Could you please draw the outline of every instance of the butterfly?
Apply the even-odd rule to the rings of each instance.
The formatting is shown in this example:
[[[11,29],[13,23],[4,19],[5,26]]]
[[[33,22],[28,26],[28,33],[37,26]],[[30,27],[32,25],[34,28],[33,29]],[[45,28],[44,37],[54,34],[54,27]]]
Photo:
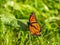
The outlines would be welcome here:
[[[40,36],[41,34],[41,28],[39,24],[38,25],[37,20],[34,12],[32,12],[29,19],[28,26],[28,27],[30,31],[31,35],[35,35]]]

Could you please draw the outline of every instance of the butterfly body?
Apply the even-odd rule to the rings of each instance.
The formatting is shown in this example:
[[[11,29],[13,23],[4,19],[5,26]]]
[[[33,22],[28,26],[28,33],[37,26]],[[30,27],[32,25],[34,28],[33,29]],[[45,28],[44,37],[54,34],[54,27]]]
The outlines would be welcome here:
[[[40,25],[38,24],[34,13],[33,12],[30,16],[29,20],[28,25],[31,35],[41,35],[41,34],[40,31],[41,33]]]

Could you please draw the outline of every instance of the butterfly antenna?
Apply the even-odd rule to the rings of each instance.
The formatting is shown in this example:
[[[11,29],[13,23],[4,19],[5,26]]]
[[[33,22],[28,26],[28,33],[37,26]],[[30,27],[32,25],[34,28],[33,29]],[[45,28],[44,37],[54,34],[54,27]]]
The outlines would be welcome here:
[[[34,11],[33,13],[32,11],[31,15],[35,15]]]

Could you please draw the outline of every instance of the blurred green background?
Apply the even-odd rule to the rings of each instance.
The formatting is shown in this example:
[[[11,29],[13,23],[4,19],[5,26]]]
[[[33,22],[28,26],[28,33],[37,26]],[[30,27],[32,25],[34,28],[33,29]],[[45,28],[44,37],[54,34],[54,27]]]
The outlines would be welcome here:
[[[60,45],[60,0],[0,0],[0,45]],[[31,13],[31,12],[35,12],[36,17],[39,24],[40,26],[41,24],[42,31],[41,32],[41,36],[32,36],[30,35],[30,31],[29,31],[27,23],[29,19],[29,17]]]

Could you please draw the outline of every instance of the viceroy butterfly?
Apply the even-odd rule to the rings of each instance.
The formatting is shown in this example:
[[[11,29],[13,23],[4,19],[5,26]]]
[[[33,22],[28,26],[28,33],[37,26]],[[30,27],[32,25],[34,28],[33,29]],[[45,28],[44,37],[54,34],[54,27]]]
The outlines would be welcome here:
[[[28,27],[30,31],[31,35],[35,35],[40,36],[41,34],[41,28],[39,24],[38,25],[37,20],[34,12],[32,12],[29,19],[28,26]]]

